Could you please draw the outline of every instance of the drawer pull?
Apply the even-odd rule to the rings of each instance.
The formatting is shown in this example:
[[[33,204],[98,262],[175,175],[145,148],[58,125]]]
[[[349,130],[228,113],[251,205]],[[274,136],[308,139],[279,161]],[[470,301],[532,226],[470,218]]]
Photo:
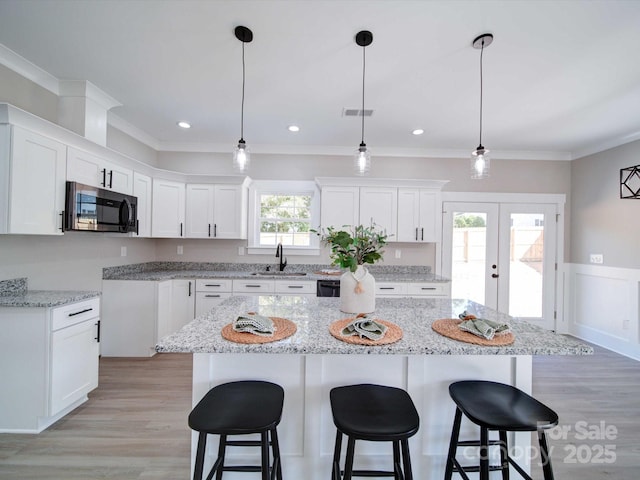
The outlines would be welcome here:
[[[304,287],[301,285],[288,285],[288,288],[296,289],[300,289]]]
[[[435,290],[438,288],[434,287],[422,287],[421,290]]]
[[[218,298],[222,297],[218,294],[209,294],[205,295],[205,298]]]
[[[85,313],[93,310],[93,308],[87,308],[85,309],[77,312],[71,313],[69,313],[68,316],[71,317]]]
[[[395,290],[395,287],[379,287],[380,290]]]
[[[246,287],[251,288],[262,288],[262,285],[247,284],[246,286],[245,284]]]
[[[206,287],[220,287],[223,285],[219,284],[205,284]]]

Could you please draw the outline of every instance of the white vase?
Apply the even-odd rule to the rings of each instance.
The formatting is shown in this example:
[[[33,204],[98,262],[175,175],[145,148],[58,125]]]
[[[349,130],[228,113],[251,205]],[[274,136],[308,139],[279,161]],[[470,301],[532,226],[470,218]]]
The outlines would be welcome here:
[[[340,297],[341,301],[340,310],[347,313],[372,313],[375,309],[375,279],[363,265],[358,265],[356,272],[347,271],[341,276],[340,285]]]

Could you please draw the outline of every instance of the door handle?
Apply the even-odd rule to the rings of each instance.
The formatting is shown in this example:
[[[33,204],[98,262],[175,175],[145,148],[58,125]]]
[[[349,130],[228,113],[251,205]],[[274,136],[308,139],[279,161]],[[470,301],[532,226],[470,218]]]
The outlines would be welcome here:
[[[494,278],[498,278],[499,276],[499,274],[495,274],[495,273],[491,275],[493,279]]]
[[[99,319],[96,324],[95,322],[95,326],[97,327],[96,334],[97,336],[93,338],[98,342],[96,343],[100,343],[101,331],[101,322]]]

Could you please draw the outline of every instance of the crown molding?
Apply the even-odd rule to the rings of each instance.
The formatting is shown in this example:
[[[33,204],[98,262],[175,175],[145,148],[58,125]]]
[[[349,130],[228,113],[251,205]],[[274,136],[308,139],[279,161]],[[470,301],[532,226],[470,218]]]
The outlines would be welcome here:
[[[575,151],[573,155],[572,159],[577,159],[617,147],[635,141],[640,140],[640,130],[626,135],[614,138],[598,144]]]
[[[4,45],[0,43],[0,63],[6,67],[51,92],[60,96],[60,88],[59,79],[34,64],[18,54]]]
[[[157,151],[163,151],[160,147],[160,143],[156,138],[139,128],[126,121],[113,112],[109,111],[107,113],[107,120],[109,125],[119,130],[147,146]]]

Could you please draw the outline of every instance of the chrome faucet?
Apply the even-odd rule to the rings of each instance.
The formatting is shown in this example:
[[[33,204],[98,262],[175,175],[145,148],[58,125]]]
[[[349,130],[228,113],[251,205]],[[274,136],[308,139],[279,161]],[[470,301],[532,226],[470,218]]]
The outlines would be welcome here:
[[[284,271],[285,268],[287,264],[287,260],[284,258],[283,253],[283,248],[281,243],[278,243],[276,250],[276,258],[279,258],[279,270],[280,272]]]

